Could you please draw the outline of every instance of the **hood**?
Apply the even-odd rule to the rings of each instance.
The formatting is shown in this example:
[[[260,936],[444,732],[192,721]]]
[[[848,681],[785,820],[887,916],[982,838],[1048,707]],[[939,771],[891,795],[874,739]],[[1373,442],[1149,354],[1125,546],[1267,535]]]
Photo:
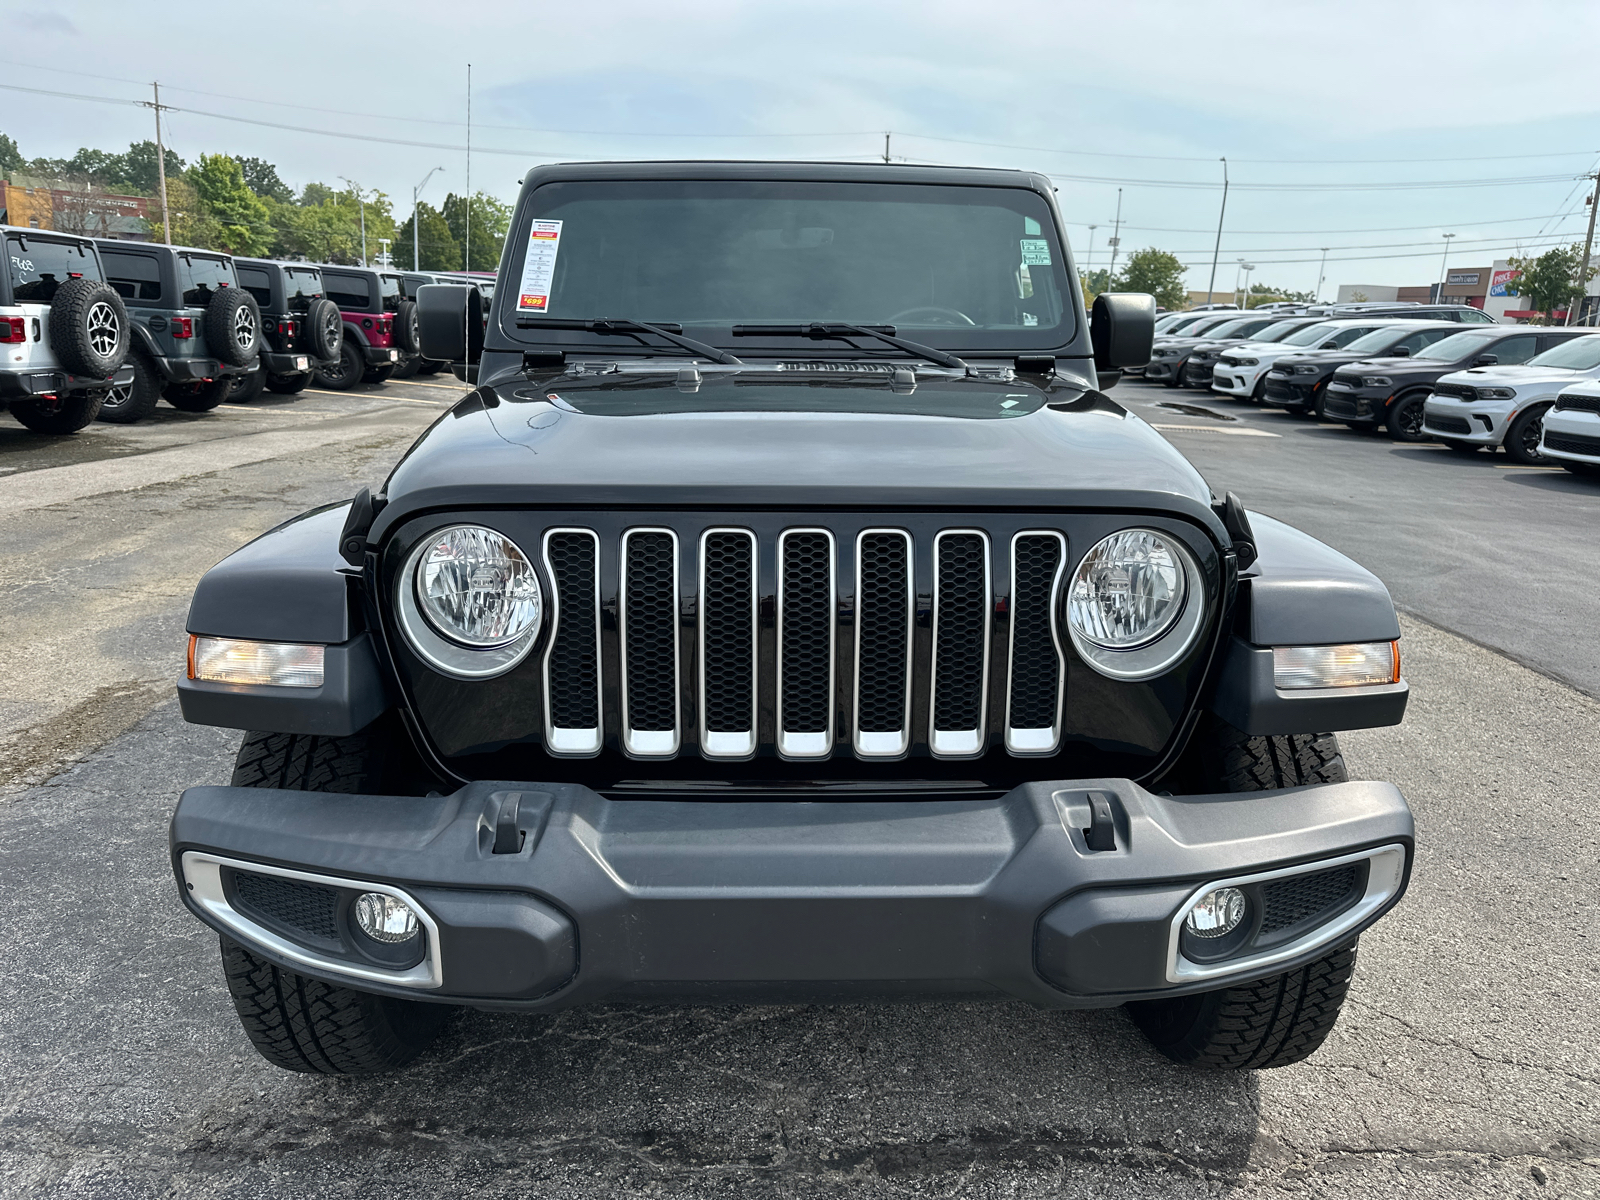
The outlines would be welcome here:
[[[1194,467],[1152,427],[1105,396],[1061,377],[1038,379],[919,378],[913,391],[893,390],[886,373],[871,379],[702,368],[702,382],[687,391],[657,366],[652,374],[566,375],[478,388],[441,416],[399,463],[386,484],[387,503],[374,533],[421,509],[498,505],[849,508],[1105,508],[1179,513],[1206,525],[1220,542],[1227,542],[1210,504],[1210,489]]]
[[[1580,378],[1591,378],[1593,373],[1564,368],[1507,364],[1472,368],[1443,376],[1440,381],[1470,385],[1483,385],[1502,384],[1508,386],[1522,386],[1539,383],[1559,383]]]

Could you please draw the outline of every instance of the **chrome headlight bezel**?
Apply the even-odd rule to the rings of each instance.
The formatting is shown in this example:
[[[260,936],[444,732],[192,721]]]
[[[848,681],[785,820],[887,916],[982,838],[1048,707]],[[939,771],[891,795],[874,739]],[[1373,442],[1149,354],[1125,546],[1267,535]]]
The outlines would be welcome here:
[[[1079,657],[1099,674],[1119,681],[1136,682],[1154,678],[1172,668],[1191,650],[1203,627],[1207,608],[1203,573],[1190,549],[1173,534],[1146,526],[1117,530],[1096,541],[1077,562],[1061,590],[1062,622]],[[1184,596],[1177,613],[1147,640],[1129,648],[1114,648],[1098,644],[1076,626],[1069,599],[1086,564],[1101,545],[1115,537],[1137,532],[1154,537],[1167,547],[1183,575]]]
[[[410,648],[430,666],[444,674],[463,680],[482,680],[506,674],[522,662],[533,649],[549,617],[544,583],[535,560],[508,535],[488,527],[459,522],[430,531],[407,555],[395,579],[394,600],[398,622]],[[457,528],[484,529],[504,539],[531,565],[539,596],[539,613],[531,627],[510,641],[497,645],[474,647],[449,638],[423,613],[418,598],[418,581],[423,558],[442,534]]]

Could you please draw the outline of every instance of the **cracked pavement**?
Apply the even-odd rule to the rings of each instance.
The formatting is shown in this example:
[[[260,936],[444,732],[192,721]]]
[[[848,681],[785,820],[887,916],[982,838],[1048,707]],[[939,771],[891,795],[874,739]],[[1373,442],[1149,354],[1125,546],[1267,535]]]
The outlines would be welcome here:
[[[0,1197],[820,1196],[1133,1197],[1567,1197],[1600,1195],[1599,817],[1600,701],[1415,618],[1403,622],[1413,706],[1404,726],[1343,736],[1353,774],[1396,781],[1417,811],[1419,855],[1407,900],[1363,938],[1352,999],[1328,1043],[1307,1064],[1234,1076],[1178,1068],[1150,1051],[1120,1010],[1053,1014],[1018,1004],[591,1008],[537,1018],[463,1011],[428,1055],[402,1074],[365,1080],[291,1076],[260,1061],[240,1031],[221,981],[215,938],[181,909],[166,856],[165,823],[183,786],[227,781],[237,734],[182,724],[167,686],[181,658],[183,611],[193,579],[218,556],[284,516],[377,479],[410,433],[396,428],[306,455],[30,512],[11,521],[4,568],[13,619],[4,707],[14,770],[0,816]],[[55,691],[29,656],[40,649],[83,670]],[[1569,615],[1574,632],[1593,630],[1593,604]],[[122,549],[95,567],[95,545],[120,539]]]

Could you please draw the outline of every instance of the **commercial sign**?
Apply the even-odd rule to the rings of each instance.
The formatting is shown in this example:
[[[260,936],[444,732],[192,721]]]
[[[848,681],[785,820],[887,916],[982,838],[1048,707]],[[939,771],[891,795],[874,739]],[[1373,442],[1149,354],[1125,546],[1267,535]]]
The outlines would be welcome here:
[[[1448,273],[1447,278],[1447,285],[1475,285],[1479,283],[1481,272],[1473,271],[1467,272]]]
[[[1489,296],[1515,296],[1519,294],[1516,290],[1509,288],[1509,284],[1521,272],[1513,269],[1494,270],[1492,275]]]

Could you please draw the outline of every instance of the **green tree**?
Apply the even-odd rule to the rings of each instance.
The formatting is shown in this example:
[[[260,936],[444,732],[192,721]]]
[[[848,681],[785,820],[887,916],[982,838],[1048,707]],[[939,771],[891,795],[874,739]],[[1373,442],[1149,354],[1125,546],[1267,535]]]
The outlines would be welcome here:
[[[241,169],[246,185],[261,199],[283,203],[294,200],[294,193],[280,178],[274,165],[260,158],[233,156]]]
[[[395,261],[403,268],[436,271],[455,270],[460,269],[462,258],[460,246],[452,234],[448,223],[439,211],[426,203],[419,203],[416,216],[418,228],[417,245],[420,266],[412,262],[413,234],[412,229],[413,221],[409,218],[396,229]]]
[[[7,135],[0,134],[0,177],[9,178],[12,172],[23,169],[25,161],[15,141]]]
[[[128,150],[121,158],[121,172],[120,185],[130,192],[146,195],[157,195],[159,191],[159,176],[156,147],[153,140],[131,143]],[[164,148],[164,161],[166,176],[170,180],[181,175],[186,168],[185,160],[169,148]]]
[[[242,255],[262,255],[268,250],[272,233],[267,205],[247,186],[239,161],[224,154],[202,154],[188,173],[188,180],[208,214],[217,226],[216,241],[208,247]]]
[[[1586,285],[1599,268],[1592,265],[1584,272],[1582,246],[1554,247],[1538,257],[1509,258],[1508,266],[1519,273],[1513,281],[1517,293],[1528,301],[1527,306],[1541,314],[1534,323],[1550,323],[1552,318],[1548,315],[1565,307],[1570,301],[1583,294]]]
[[[340,194],[338,190],[318,182],[311,182],[304,187],[298,202],[302,206],[323,205]]]
[[[1254,283],[1250,287],[1246,301],[1245,308],[1253,308],[1267,304],[1282,302],[1309,303],[1314,301],[1314,293],[1274,288],[1266,284]]]
[[[171,219],[172,241],[174,245],[208,249],[222,249],[223,230],[184,173],[168,177],[167,193]],[[159,230],[163,224],[159,197],[151,208],[150,224],[153,230]]]
[[[1132,252],[1123,271],[1114,282],[1115,290],[1152,294],[1160,306],[1169,309],[1183,308],[1187,302],[1187,291],[1185,287],[1185,269],[1177,257],[1173,254],[1152,247]]]
[[[470,253],[466,257],[465,270],[497,271],[501,253],[512,216],[512,207],[481,191],[473,195],[470,206]],[[450,193],[444,202],[442,213],[459,248],[465,245],[467,237],[467,219],[469,207],[460,196]],[[459,261],[456,269],[462,269]]]

